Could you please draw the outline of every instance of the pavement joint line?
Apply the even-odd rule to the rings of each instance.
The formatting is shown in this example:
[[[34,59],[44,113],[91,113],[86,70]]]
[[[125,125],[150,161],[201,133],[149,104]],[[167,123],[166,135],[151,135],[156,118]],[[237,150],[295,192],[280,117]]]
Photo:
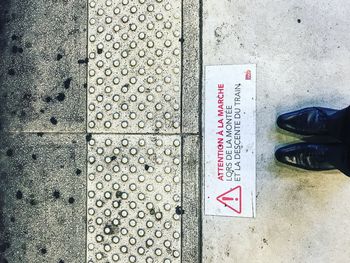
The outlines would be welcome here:
[[[169,136],[173,135],[186,136],[200,136],[200,133],[100,133],[92,132],[94,133],[86,132],[59,132],[55,131],[41,132],[34,132],[28,131],[24,132],[8,131],[2,131],[0,134],[31,134],[35,135],[39,133],[44,135],[46,134],[50,135],[57,134],[67,135],[74,134],[89,135],[87,134],[104,135],[150,135],[154,136],[161,135],[159,136],[165,135],[169,135]]]
[[[204,67],[203,62],[203,0],[199,0],[199,65],[200,63],[199,70],[199,80],[198,91],[200,104],[199,109],[199,143],[200,147],[199,152],[199,167],[198,165],[199,173],[198,183],[199,187],[199,211],[198,224],[199,228],[198,241],[198,263],[203,263],[203,212],[204,214],[203,207],[203,198],[202,200],[203,194],[203,180],[202,176],[204,175],[203,168],[204,162],[202,157],[203,155],[203,130],[202,128],[204,124],[203,121],[203,112],[202,105],[203,97],[202,90],[204,77],[203,68]]]

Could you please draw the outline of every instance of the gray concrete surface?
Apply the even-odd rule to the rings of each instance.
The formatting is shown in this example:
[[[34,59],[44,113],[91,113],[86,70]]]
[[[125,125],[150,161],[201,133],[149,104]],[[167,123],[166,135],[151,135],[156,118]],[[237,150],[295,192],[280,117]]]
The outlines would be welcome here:
[[[273,154],[275,148],[279,145],[300,140],[301,139],[276,129],[275,121],[278,114],[305,106],[316,105],[341,108],[349,105],[350,92],[349,88],[350,78],[348,71],[350,67],[349,50],[350,37],[347,32],[350,25],[350,3],[346,1],[269,1],[248,1],[238,0],[216,1],[204,0],[203,53],[204,65],[217,64],[234,64],[257,63],[257,134],[257,219],[249,219],[214,217],[205,216],[203,222],[203,262],[242,263],[320,262],[324,263],[333,262],[339,263],[348,262],[350,258],[350,252],[347,248],[350,244],[349,230],[350,228],[349,213],[350,183],[349,178],[338,172],[324,172],[312,173],[279,165],[275,162]]]
[[[200,131],[200,121],[201,95],[200,90],[201,80],[200,76],[201,72],[201,49],[200,45],[201,37],[200,26],[201,28],[200,19],[200,11],[201,5],[200,1],[184,0],[183,3],[183,34],[182,38],[183,42],[183,54],[182,69],[183,73],[182,86],[182,133],[194,133],[198,134]]]
[[[95,135],[87,134],[87,91],[89,84],[87,65],[94,62],[87,59],[87,31],[94,28],[88,22],[87,5],[95,1],[74,1],[66,0],[38,1],[0,0],[0,134],[2,138],[0,145],[0,263],[38,262],[63,263],[87,262],[86,249],[87,179],[86,161],[87,145]],[[174,193],[173,200],[178,200],[175,194],[184,195],[179,201],[182,205],[168,212],[174,220],[174,229],[180,228],[179,220],[181,219],[181,233],[172,239],[174,250],[164,249],[164,256],[174,257],[174,261],[195,262],[200,261],[199,152],[199,76],[200,72],[199,27],[199,3],[188,0],[182,2],[160,1],[108,1],[101,2],[102,6],[116,5],[125,11],[132,13],[131,4],[153,17],[154,23],[157,19],[152,13],[172,10],[166,16],[159,19],[161,26],[168,19],[172,22],[171,29],[157,44],[164,45],[163,41],[171,37],[172,47],[163,54],[174,59],[171,70],[176,74],[169,85],[158,95],[161,102],[168,101],[167,95],[171,89],[170,108],[164,108],[162,114],[169,113],[176,118],[164,130],[148,129],[149,133],[176,132],[182,143],[178,147],[186,151],[186,158],[180,160],[182,176],[185,181],[180,187],[187,192]],[[147,89],[145,95],[137,95],[154,111],[153,104],[146,101]],[[126,133],[122,130],[114,129],[108,136],[116,139],[115,133]],[[164,75],[158,79],[166,83],[168,71],[164,70]],[[156,221],[157,229],[163,227],[163,221]],[[182,81],[182,91],[174,86]],[[121,86],[116,85],[117,94],[121,95]],[[147,254],[158,253],[147,247]],[[150,24],[144,24],[144,30],[150,30]],[[175,250],[184,246],[184,254]],[[159,239],[159,246],[168,245]],[[163,60],[155,59],[155,63],[162,64]],[[134,36],[139,36],[141,25]],[[114,18],[119,17],[112,8]],[[183,63],[183,69],[175,68]],[[106,132],[103,126],[98,132]],[[153,235],[153,231],[147,231],[147,235]],[[126,33],[130,29],[126,23]],[[124,116],[132,112],[130,108]],[[133,127],[129,132],[137,132]],[[186,214],[180,217],[184,209]],[[175,49],[181,47],[180,53]],[[107,30],[112,29],[109,23]],[[113,246],[113,254],[117,249]]]
[[[74,1],[58,1],[30,0],[26,1],[14,0],[0,0],[0,96],[1,100],[0,107],[0,127],[2,131],[27,131],[31,132],[44,131],[62,131],[67,132],[78,131],[85,132],[86,98],[86,40],[87,20],[86,1],[82,0]]]
[[[320,105],[339,108],[349,105],[349,48],[350,4],[345,1],[260,1],[227,0],[223,1],[204,0],[203,5],[203,39],[204,65],[256,63],[258,67],[257,157],[257,219],[203,217],[203,241],[201,236],[200,191],[200,145],[200,109],[200,31],[199,2],[186,0],[183,2],[182,119],[182,169],[183,175],[182,262],[200,262],[203,248],[203,262],[241,263],[320,262],[348,262],[350,257],[349,246],[349,179],[338,172],[311,173],[276,164],[273,155],[276,145],[301,140],[276,129],[274,122],[279,113],[311,105]],[[81,262],[85,261],[86,235],[86,141],[86,111],[87,1],[38,1],[0,0],[0,112],[1,133],[0,154],[0,260],[5,263],[30,262]]]
[[[182,229],[183,233],[182,246],[182,263],[190,263],[201,262],[201,223],[201,171],[200,167],[201,163],[200,151],[201,147],[200,129],[201,95],[200,93],[201,77],[201,36],[200,11],[201,5],[200,1],[182,0],[183,20],[182,37],[183,43],[182,47],[183,51],[182,64],[182,133],[182,163],[183,175],[182,198],[183,202],[182,207],[184,211],[182,218]]]
[[[7,134],[1,133],[0,152],[0,262],[17,263],[21,262],[36,263],[49,262],[58,263],[69,262],[80,263],[84,257],[85,246],[86,176],[85,162],[86,156],[85,135],[17,134]]]
[[[86,109],[86,1],[32,1],[0,0],[0,129],[1,133],[0,152],[0,262],[5,263],[34,262],[51,262],[56,263],[73,262],[80,263],[85,256],[86,208],[86,143],[85,139]],[[62,134],[68,132],[72,134]]]
[[[201,258],[201,197],[200,157],[200,139],[198,135],[185,135],[182,142],[183,148],[182,157],[183,155],[183,185],[182,189],[183,207],[184,213],[182,217],[183,238],[182,253],[182,263],[189,263],[200,262]]]

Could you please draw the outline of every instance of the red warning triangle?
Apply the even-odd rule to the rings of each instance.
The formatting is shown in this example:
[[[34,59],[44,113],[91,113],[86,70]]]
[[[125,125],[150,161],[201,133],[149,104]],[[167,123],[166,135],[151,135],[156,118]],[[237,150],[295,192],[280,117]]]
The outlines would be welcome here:
[[[238,187],[233,188],[217,197],[216,199],[221,203],[225,205],[225,206],[239,214],[242,212],[242,190],[241,186],[236,186]]]

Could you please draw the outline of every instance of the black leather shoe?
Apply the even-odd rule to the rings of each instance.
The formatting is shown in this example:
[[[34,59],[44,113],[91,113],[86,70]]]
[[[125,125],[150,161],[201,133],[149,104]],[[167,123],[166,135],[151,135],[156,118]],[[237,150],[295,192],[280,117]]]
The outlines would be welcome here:
[[[340,110],[318,107],[310,107],[299,110],[287,113],[280,115],[277,120],[277,124],[280,128],[297,134],[304,135],[331,135],[330,126],[334,124],[341,119],[342,115]]]
[[[300,143],[285,146],[280,148],[275,152],[275,156],[277,160],[283,163],[303,169],[316,171],[337,169],[347,174],[349,169],[349,147],[342,144],[322,144]]]

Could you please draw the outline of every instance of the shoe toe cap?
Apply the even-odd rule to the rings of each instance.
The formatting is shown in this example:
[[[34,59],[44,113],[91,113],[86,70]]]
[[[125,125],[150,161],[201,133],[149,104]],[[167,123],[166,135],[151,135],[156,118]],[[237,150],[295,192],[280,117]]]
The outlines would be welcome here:
[[[327,122],[324,117],[325,115],[324,111],[317,108],[314,107],[310,108],[304,108],[300,110],[291,112],[285,113],[277,117],[277,125],[282,129],[295,133],[302,135],[322,135],[327,134]]]
[[[304,146],[300,144],[292,144],[280,148],[275,151],[275,156],[276,160],[282,163],[294,166],[296,166],[300,167],[300,158],[302,149],[300,148]]]
[[[279,148],[275,152],[275,156],[276,160],[283,163],[288,164],[290,163],[290,150],[288,146],[287,146]]]
[[[297,118],[295,114],[291,113],[286,113],[279,116],[278,117],[276,122],[278,127],[285,130],[292,132],[293,132],[296,130],[297,124]]]
[[[340,165],[336,165],[339,161],[339,149],[330,145],[316,144],[298,143],[285,146],[280,148],[275,151],[275,156],[278,161],[285,164],[308,170],[316,171],[325,170],[329,170],[334,169]],[[338,160],[337,162],[333,160]]]

